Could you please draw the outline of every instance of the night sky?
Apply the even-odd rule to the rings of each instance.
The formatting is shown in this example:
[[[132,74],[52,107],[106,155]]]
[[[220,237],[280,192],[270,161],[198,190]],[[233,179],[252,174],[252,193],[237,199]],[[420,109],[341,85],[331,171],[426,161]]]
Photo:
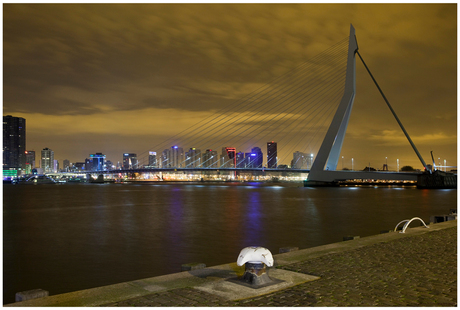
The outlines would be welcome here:
[[[62,166],[62,159],[80,163],[91,154],[102,152],[114,163],[121,161],[123,153],[142,153],[166,138],[176,134],[325,50],[349,35],[350,23],[354,25],[361,54],[427,163],[431,163],[430,151],[449,165],[456,165],[457,157],[457,4],[148,4],[14,4],[3,4],[3,114],[26,118],[27,125],[27,149],[38,152],[46,147],[51,148]],[[357,94],[342,152],[345,166],[350,168],[352,156],[357,170],[369,165],[380,168],[387,157],[390,169],[395,169],[397,157],[402,165],[422,167],[361,62],[357,59]]]

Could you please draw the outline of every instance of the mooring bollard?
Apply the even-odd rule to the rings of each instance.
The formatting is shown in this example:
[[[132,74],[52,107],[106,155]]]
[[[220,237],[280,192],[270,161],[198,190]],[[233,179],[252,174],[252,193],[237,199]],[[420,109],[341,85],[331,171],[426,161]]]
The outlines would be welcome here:
[[[266,267],[272,267],[274,262],[271,252],[267,249],[262,247],[247,247],[242,249],[238,257],[237,261],[237,265],[241,266],[245,265],[245,272],[243,276],[243,281],[252,285],[256,286],[265,285],[274,281],[268,276],[268,271]]]
[[[202,263],[187,263],[189,264],[185,264],[181,265],[181,271],[190,271],[199,269],[203,269],[206,268],[206,264]]]
[[[49,292],[42,289],[33,289],[35,290],[30,290],[16,293],[15,296],[15,301],[17,302],[29,300],[49,296]]]
[[[358,239],[361,237],[359,236],[344,236],[343,239],[343,241],[346,241]]]
[[[292,247],[285,247],[279,248],[279,252],[280,254],[290,252],[299,250],[299,248],[298,247],[294,247],[290,246]]]

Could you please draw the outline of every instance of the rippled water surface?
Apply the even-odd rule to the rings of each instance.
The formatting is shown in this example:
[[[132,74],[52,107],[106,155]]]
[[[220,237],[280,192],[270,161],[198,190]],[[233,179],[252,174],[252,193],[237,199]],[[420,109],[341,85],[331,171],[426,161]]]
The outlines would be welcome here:
[[[413,188],[368,187],[304,188],[301,184],[279,185],[248,184],[244,186],[229,183],[212,185],[170,184],[147,185],[125,184],[4,185],[3,191],[3,303],[12,303],[16,292],[39,288],[50,291],[50,295],[171,273],[179,272],[183,263],[200,262],[210,266],[236,261],[239,251],[246,246],[257,245],[266,247],[276,255],[280,247],[291,246],[306,248],[341,241],[345,235],[369,236],[393,228],[402,220],[417,216],[428,222],[431,215],[447,214],[451,208],[456,208],[457,190],[420,190]]]

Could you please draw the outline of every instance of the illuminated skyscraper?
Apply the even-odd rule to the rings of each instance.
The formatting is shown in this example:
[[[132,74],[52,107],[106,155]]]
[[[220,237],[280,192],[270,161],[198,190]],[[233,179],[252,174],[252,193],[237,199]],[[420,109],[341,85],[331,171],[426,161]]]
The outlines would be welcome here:
[[[100,171],[104,170],[104,166],[106,155],[104,155],[101,153],[97,153],[95,154],[90,154],[90,157],[92,162],[92,166],[91,170],[96,171]],[[86,169],[89,170],[91,169]]]
[[[166,149],[162,152],[161,157],[160,164],[160,168],[168,168],[168,163],[169,149]]]
[[[180,168],[185,166],[185,158],[183,148],[177,146],[173,146],[169,149],[165,149],[162,153],[161,160],[161,167],[164,168]]]
[[[218,156],[217,151],[214,151],[210,149],[207,149],[203,156],[202,162],[202,166],[205,168],[217,168],[218,166]]]
[[[54,151],[48,148],[44,148],[41,152],[41,169],[42,167],[44,173],[52,173],[54,170]]]
[[[70,171],[70,161],[68,159],[64,159],[63,162],[63,169],[66,171]]]
[[[123,156],[123,169],[137,169],[138,167],[137,154],[133,153],[124,153]]]
[[[26,167],[27,165],[30,169],[34,169],[36,167],[35,162],[35,151],[25,151],[26,155]]]
[[[246,165],[247,168],[262,168],[263,166],[263,154],[260,148],[259,147],[255,147],[251,149],[251,153],[246,153],[246,157],[248,157],[246,160],[247,164]]]
[[[149,154],[149,165],[147,165],[151,168],[155,168],[159,167],[157,165],[157,153],[155,152],[150,151]]]
[[[24,118],[16,117],[10,116],[12,115],[3,116],[3,169],[14,169],[20,171],[25,170],[26,166],[26,156],[25,152],[26,148],[26,122]]]
[[[246,165],[245,160],[244,153],[242,152],[238,152],[236,155],[236,168],[245,168]]]
[[[308,154],[297,151],[293,153],[293,159],[291,165],[292,169],[307,169],[311,168],[313,159],[313,154]]]
[[[277,143],[272,141],[267,143],[267,168],[276,168],[277,166]]]
[[[201,164],[201,150],[199,149],[194,148],[190,148],[188,152],[185,153],[185,163],[187,168],[192,168],[199,167]]]
[[[176,146],[172,146],[170,150],[169,159],[168,157],[169,161],[170,167],[179,168],[184,167],[185,165],[185,161],[183,148]]]
[[[223,147],[222,150],[221,161],[220,166],[223,168],[235,168],[236,166],[236,149],[232,147]]]

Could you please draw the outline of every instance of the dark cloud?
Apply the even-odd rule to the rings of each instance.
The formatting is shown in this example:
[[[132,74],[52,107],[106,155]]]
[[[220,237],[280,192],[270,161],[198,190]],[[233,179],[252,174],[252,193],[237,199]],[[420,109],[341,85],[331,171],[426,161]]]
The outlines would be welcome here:
[[[360,52],[407,129],[423,143],[428,143],[424,152],[429,152],[429,144],[456,138],[457,62],[457,4],[3,4],[3,98],[4,114],[21,114],[33,119],[34,127],[43,122],[66,125],[52,119],[56,117],[76,123],[78,114],[85,120],[105,125],[97,129],[98,134],[123,135],[128,131],[134,138],[142,129],[133,124],[118,125],[108,119],[122,120],[123,113],[134,119],[137,112],[144,123],[148,121],[147,111],[152,112],[151,119],[171,120],[176,115],[191,115],[182,123],[190,125],[196,117],[227,108],[235,111],[239,100],[347,37],[350,23],[355,25]],[[374,143],[379,135],[386,144],[394,142],[393,130],[399,130],[383,100],[358,59],[357,64],[357,93],[343,154],[369,152],[368,143]],[[54,129],[41,126],[35,130],[28,126],[28,136],[37,150],[45,146],[35,132],[51,137]],[[176,125],[165,125],[164,129],[152,128],[151,141],[155,141],[156,132],[175,134]],[[83,126],[62,129],[70,136],[82,134]],[[456,149],[447,145],[442,151],[456,159]],[[97,145],[97,141],[88,137],[87,145]],[[55,149],[72,158],[71,151]]]

